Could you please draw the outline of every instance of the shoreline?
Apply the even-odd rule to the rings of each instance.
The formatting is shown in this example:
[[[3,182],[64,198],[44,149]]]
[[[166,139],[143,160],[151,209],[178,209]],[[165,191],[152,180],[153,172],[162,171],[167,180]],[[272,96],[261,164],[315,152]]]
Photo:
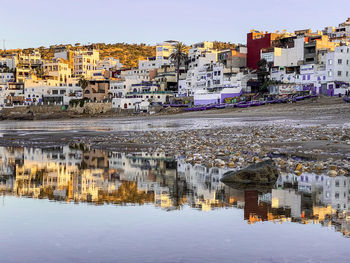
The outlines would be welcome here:
[[[288,119],[291,118],[296,119],[310,117],[324,117],[336,115],[345,121],[350,121],[350,103],[343,102],[342,98],[334,97],[321,97],[314,100],[306,100],[290,104],[280,104],[268,105],[243,109],[232,108],[220,109],[213,109],[205,111],[191,112],[186,112],[178,108],[167,108],[157,113],[151,115],[144,113],[139,114],[133,113],[118,113],[110,110],[106,112],[102,113],[89,114],[85,113],[78,113],[72,110],[62,111],[59,106],[40,106],[36,113],[31,107],[7,109],[0,111],[0,123],[4,121],[29,121],[52,120],[93,119],[111,118],[116,119],[123,119],[127,118],[136,119],[172,118],[233,118],[246,117],[250,118],[271,117]]]
[[[171,157],[182,157],[189,163],[202,164],[208,167],[228,167],[236,169],[242,169],[250,164],[270,159],[275,161],[280,170],[298,174],[305,172],[322,172],[332,175],[345,175],[350,176],[350,104],[342,104],[336,98],[320,99],[315,102],[305,101],[294,104],[270,105],[262,108],[219,110],[200,112],[183,113],[174,115],[160,115],[124,117],[105,117],[62,120],[45,120],[22,122],[10,121],[0,122],[0,129],[2,133],[0,139],[0,147],[19,147],[44,148],[80,145],[90,148],[108,151],[138,153],[143,152],[152,153],[161,152]]]

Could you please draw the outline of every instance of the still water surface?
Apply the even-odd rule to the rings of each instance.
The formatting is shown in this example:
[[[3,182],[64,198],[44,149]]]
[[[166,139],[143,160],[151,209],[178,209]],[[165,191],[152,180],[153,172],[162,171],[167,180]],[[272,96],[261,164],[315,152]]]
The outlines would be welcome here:
[[[297,262],[350,262],[350,218],[348,213],[350,202],[350,179],[345,177],[332,178],[321,174],[304,174],[299,177],[289,174],[282,174],[273,189],[235,189],[221,183],[220,179],[227,170],[188,164],[181,159],[173,160],[161,155],[150,155],[143,153],[128,155],[123,153],[70,147],[45,149],[21,148],[0,148],[0,187],[2,195],[0,199],[0,248],[1,262]]]

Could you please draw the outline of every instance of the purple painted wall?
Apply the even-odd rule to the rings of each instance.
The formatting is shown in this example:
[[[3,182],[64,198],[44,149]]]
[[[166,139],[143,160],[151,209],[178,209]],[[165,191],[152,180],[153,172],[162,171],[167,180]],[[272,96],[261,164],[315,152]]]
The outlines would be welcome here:
[[[225,93],[221,94],[221,103],[224,103],[225,102],[225,98],[231,98],[238,97],[242,95],[242,91],[239,93]]]
[[[327,92],[327,96],[334,96],[334,89],[328,89]]]
[[[316,95],[316,87],[312,86],[311,89],[312,95]]]
[[[209,99],[207,100],[195,100],[194,103],[195,106],[200,105],[215,104],[219,103],[218,102],[218,99]]]

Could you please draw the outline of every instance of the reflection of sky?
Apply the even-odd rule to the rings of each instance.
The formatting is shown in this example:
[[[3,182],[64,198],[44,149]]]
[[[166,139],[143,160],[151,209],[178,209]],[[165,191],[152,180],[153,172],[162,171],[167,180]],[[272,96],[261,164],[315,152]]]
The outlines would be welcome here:
[[[350,255],[349,244],[349,239],[343,238],[340,233],[330,231],[318,225],[305,225],[291,223],[275,224],[268,222],[252,225],[248,225],[243,219],[243,210],[233,209],[222,209],[204,213],[188,208],[178,211],[167,212],[150,206],[101,206],[65,204],[45,200],[25,199],[20,199],[12,197],[5,197],[4,204],[0,206],[0,244],[1,262],[69,262],[112,262],[259,262],[306,262],[309,258],[313,262],[347,262]]]

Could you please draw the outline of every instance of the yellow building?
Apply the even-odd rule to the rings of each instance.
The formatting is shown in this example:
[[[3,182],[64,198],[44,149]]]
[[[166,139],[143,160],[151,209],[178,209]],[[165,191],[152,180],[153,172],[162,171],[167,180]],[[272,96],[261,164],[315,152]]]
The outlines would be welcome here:
[[[59,81],[60,84],[66,84],[69,78],[70,80],[71,76],[71,69],[69,66],[68,61],[59,58],[55,58],[51,61],[44,61],[43,66],[44,75],[54,80]]]

